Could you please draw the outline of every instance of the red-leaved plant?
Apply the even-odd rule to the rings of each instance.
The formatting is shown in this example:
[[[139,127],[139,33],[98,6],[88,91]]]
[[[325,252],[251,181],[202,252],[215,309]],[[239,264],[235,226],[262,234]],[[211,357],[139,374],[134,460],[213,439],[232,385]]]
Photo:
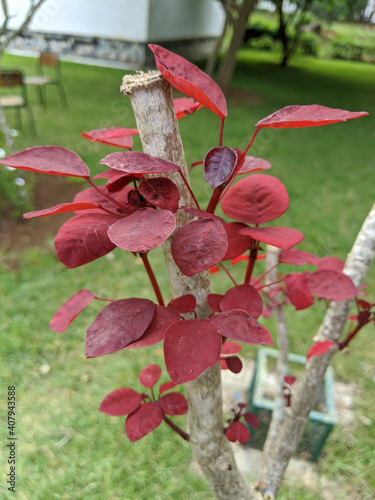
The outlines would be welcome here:
[[[191,63],[159,46],[150,45],[162,76],[174,87],[189,97],[175,100],[176,118],[184,117],[204,106],[216,114],[221,121],[218,144],[208,151],[203,162],[196,162],[192,167],[203,163],[204,178],[214,191],[205,208],[200,207],[179,165],[132,149],[132,137],[138,130],[119,127],[95,130],[81,134],[88,139],[128,150],[107,155],[99,164],[109,167],[93,179],[107,179],[105,186],[99,186],[91,179],[89,168],[76,153],[59,146],[38,146],[9,156],[0,161],[6,166],[53,175],[80,177],[89,183],[89,188],[77,194],[73,201],[25,214],[25,219],[67,212],[75,213],[58,231],[55,244],[58,259],[68,268],[85,265],[107,254],[117,247],[130,252],[142,259],[158,303],[145,298],[103,299],[86,289],[80,290],[61,307],[51,320],[51,328],[58,333],[64,332],[75,318],[95,299],[109,301],[86,331],[86,358],[98,357],[122,350],[150,346],[163,342],[165,366],[172,381],[161,386],[157,398],[153,389],[161,374],[160,366],[153,364],[141,371],[140,383],[151,391],[140,393],[128,387],[118,389],[106,396],[100,406],[100,411],[116,416],[127,415],[126,431],[130,441],[135,441],[155,429],[164,420],[186,440],[190,437],[170,421],[167,415],[181,415],[188,411],[187,400],[178,392],[163,393],[174,386],[197,379],[202,373],[220,361],[223,368],[238,373],[243,366],[237,354],[241,347],[227,339],[245,343],[273,345],[270,331],[257,320],[275,306],[287,300],[298,310],[310,307],[316,298],[340,301],[356,297],[358,292],[351,279],[342,273],[343,263],[331,257],[322,258],[293,248],[305,238],[299,230],[266,225],[288,210],[289,200],[286,188],[277,178],[260,172],[271,168],[267,161],[246,155],[261,128],[296,128],[321,126],[364,116],[367,112],[352,112],[320,106],[288,106],[259,121],[255,126],[255,133],[244,150],[223,146],[224,121],[227,114],[225,97],[214,81]],[[166,304],[148,258],[148,253],[169,239],[174,261],[181,272],[189,277],[210,269],[212,273],[223,269],[231,281],[231,286],[224,295],[210,294],[207,299],[212,315],[204,319],[196,317],[196,297],[190,293],[176,298]],[[264,274],[258,279],[253,278],[254,265],[261,257],[264,243],[280,248],[279,264],[314,265],[315,271],[291,272],[281,277],[278,286],[263,283]],[[258,425],[252,414],[243,412],[245,404],[240,404],[224,431],[229,440],[246,442],[250,436],[246,426],[239,420],[243,417],[253,428]],[[335,345],[343,349],[363,325],[374,319],[374,304],[357,299],[358,314],[346,340]],[[180,193],[176,183],[162,174],[178,173],[191,195],[193,206],[183,206],[180,202]],[[237,283],[223,262],[230,261],[234,264],[242,260],[247,262],[242,284]],[[328,341],[314,345],[307,356],[316,356],[331,348],[335,343]],[[191,221],[176,230],[176,213],[184,211],[191,215]],[[227,221],[216,215],[215,210],[220,202]],[[239,180],[243,174],[251,174]]]

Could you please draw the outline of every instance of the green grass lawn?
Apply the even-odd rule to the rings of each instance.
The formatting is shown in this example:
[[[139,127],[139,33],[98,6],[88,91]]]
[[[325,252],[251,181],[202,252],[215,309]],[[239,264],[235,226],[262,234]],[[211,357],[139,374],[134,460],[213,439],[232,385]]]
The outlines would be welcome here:
[[[1,353],[1,401],[5,401],[7,385],[17,386],[18,498],[23,500],[74,499],[184,500],[212,498],[203,479],[199,478],[190,466],[192,458],[189,446],[163,426],[139,442],[130,444],[124,434],[123,418],[110,417],[96,411],[103,397],[117,387],[128,386],[141,390],[136,378],[142,367],[153,362],[163,363],[160,346],[86,360],[84,354],[85,330],[102,306],[91,305],[62,336],[49,331],[49,320],[60,305],[80,288],[89,288],[99,296],[117,299],[135,296],[154,299],[140,262],[129,254],[116,250],[111,258],[103,258],[81,268],[67,270],[55,257],[51,234],[43,245],[19,251],[2,250],[0,254],[0,291],[2,310]],[[239,92],[229,100],[229,117],[225,127],[224,144],[233,147],[244,147],[258,120],[289,104],[318,104],[356,111],[364,110],[370,113],[368,117],[320,128],[293,130],[262,130],[251,152],[272,162],[271,174],[281,178],[290,193],[291,207],[276,224],[297,228],[307,236],[298,248],[323,256],[330,253],[344,259],[374,199],[374,167],[375,97],[373,90],[375,67],[364,64],[296,58],[289,69],[279,69],[276,55],[245,50],[239,54],[239,64],[233,85]],[[69,105],[67,109],[61,107],[55,88],[49,89],[47,111],[39,106],[31,88],[29,94],[36,118],[38,135],[36,139],[29,135],[27,125],[16,141],[19,149],[36,145],[55,144],[77,151],[95,173],[101,171],[98,161],[114,149],[80,138],[81,131],[110,126],[135,127],[130,101],[118,93],[124,71],[63,62],[62,68]],[[354,405],[355,421],[347,428],[337,427],[331,435],[318,466],[331,480],[341,479],[336,498],[347,499],[351,488],[362,498],[370,498],[375,487],[372,455],[375,444],[375,430],[363,417],[375,422],[373,329],[368,327],[353,344],[350,355],[337,354],[334,365],[336,377],[357,387]],[[209,148],[217,144],[219,120],[206,109],[179,121],[188,163],[202,159]],[[298,313],[288,312],[292,351],[305,354],[324,314],[324,303],[318,303],[314,309]],[[312,491],[284,486],[280,499],[322,499],[322,490]],[[204,202],[210,191],[198,166],[192,173],[192,182],[200,202]],[[22,67],[28,75],[34,72],[35,59],[5,55],[2,65]],[[152,259],[166,297],[170,295],[160,252],[156,252]],[[219,292],[230,286],[221,273],[213,275],[213,290]],[[371,297],[375,295],[373,270],[367,280]],[[244,354],[255,358],[257,348],[247,345]],[[14,498],[4,490],[5,479],[2,475],[3,498]],[[42,221],[29,221],[36,232]],[[50,365],[50,373],[44,374],[42,365]],[[136,138],[135,150],[141,146]]]

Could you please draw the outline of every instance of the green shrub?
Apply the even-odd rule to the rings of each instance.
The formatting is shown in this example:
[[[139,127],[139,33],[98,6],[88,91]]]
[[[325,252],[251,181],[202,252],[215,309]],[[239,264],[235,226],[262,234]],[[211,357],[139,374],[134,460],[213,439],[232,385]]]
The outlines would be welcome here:
[[[298,47],[297,52],[300,54],[304,55],[317,56],[318,54],[318,37],[319,36],[314,33],[305,33],[301,35],[298,43]]]
[[[364,49],[362,45],[356,44],[348,41],[340,40],[333,40],[331,47],[331,57],[335,59],[340,59],[354,61],[360,61],[363,59],[363,55]]]
[[[21,217],[23,213],[31,210],[32,206],[30,201],[33,182],[32,181],[33,175],[25,172],[14,171],[3,168],[0,171],[0,217],[5,216],[15,218]]]

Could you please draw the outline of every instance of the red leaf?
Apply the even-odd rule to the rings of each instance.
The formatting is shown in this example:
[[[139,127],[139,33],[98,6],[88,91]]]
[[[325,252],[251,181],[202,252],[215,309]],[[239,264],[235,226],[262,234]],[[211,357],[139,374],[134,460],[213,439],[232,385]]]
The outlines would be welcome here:
[[[188,98],[182,97],[184,98],[177,98],[173,100],[174,106],[175,111],[177,119],[179,119],[183,117],[191,114],[195,112],[200,107],[199,103],[194,101],[194,99]]]
[[[164,337],[166,331],[170,325],[180,320],[179,314],[172,310],[162,306],[156,305],[154,316],[149,326],[143,335],[137,340],[126,346],[125,349],[129,349],[136,348],[152,346],[162,341]]]
[[[90,172],[87,166],[77,154],[65,148],[58,146],[36,146],[3,158],[0,163],[10,167],[53,175],[79,177],[86,178],[90,176]]]
[[[281,216],[287,209],[289,205],[289,198],[286,189],[279,179],[265,174],[255,174],[241,180],[232,186],[222,200],[222,209],[227,216],[239,221],[259,225],[277,218]]]
[[[232,342],[228,340],[226,340],[223,345],[222,348],[221,355],[230,355],[235,354],[241,351],[242,347],[241,345],[235,342]]]
[[[141,152],[116,152],[108,155],[99,162],[112,168],[131,174],[157,173],[176,172],[180,171],[180,167],[168,161],[159,158],[153,157]]]
[[[164,79],[168,81],[172,86],[181,92],[193,98],[201,104],[209,109],[222,119],[227,116],[227,108],[225,98],[219,86],[207,75],[193,64],[181,57],[155,44],[148,44],[153,53],[154,53],[156,64]]]
[[[157,403],[153,402],[145,402],[138,409],[127,417],[125,429],[130,442],[135,442],[154,430],[160,425],[163,420],[163,413]]]
[[[284,249],[288,249],[298,244],[304,239],[304,235],[300,232],[294,229],[281,227],[262,227],[258,228],[248,227],[240,230],[240,233],[246,235],[250,236],[254,239],[264,243],[268,244]]]
[[[173,259],[183,274],[187,276],[192,276],[206,270],[221,261],[227,250],[228,243],[226,233],[221,224],[214,220],[208,219],[202,219],[193,221],[179,229],[174,236],[171,244]]]
[[[178,189],[175,183],[170,179],[163,177],[156,177],[145,180],[140,183],[138,189],[139,193],[150,203],[157,207],[174,212],[178,211],[178,204],[180,197]]]
[[[272,338],[268,329],[261,325],[253,319],[243,310],[232,310],[213,317],[210,320],[220,335],[224,337],[228,337],[234,340],[246,343],[259,345],[263,344],[270,345],[274,345]]]
[[[87,331],[86,344],[86,358],[97,357],[116,352],[142,336],[150,324],[153,318],[155,309],[155,304],[148,299],[130,298],[115,301],[111,303],[102,310]]]
[[[253,413],[251,412],[247,412],[243,414],[243,416],[246,422],[253,428],[257,430],[258,428],[259,430],[259,424],[257,416]]]
[[[81,191],[77,193],[74,199],[74,203],[91,203],[99,205],[104,208],[113,212],[117,212],[117,206],[111,201],[105,198],[104,194],[108,196],[108,189],[104,186],[98,186],[99,190],[93,188],[89,188]],[[121,191],[112,195],[113,198],[119,202],[125,203],[125,201],[129,192],[132,188],[129,186],[125,186]],[[86,212],[91,215],[94,213],[103,214],[102,210],[98,209],[96,209]]]
[[[186,294],[170,301],[167,307],[172,309],[178,313],[180,314],[184,314],[192,312],[194,312],[196,307],[196,299],[194,295],[190,294]]]
[[[83,210],[99,209],[103,213],[104,213],[100,206],[96,204],[92,203],[63,203],[50,208],[40,210],[26,213],[23,216],[24,219],[29,219],[35,217],[42,217],[55,214],[71,212]]]
[[[151,388],[157,383],[161,375],[162,371],[160,366],[156,364],[152,364],[148,366],[141,370],[139,377],[139,381],[144,387]]]
[[[213,147],[208,152],[205,157],[203,162],[204,178],[213,189],[225,183],[230,177],[236,166],[238,157],[236,152],[234,149],[227,147]]]
[[[327,256],[321,259],[320,259],[317,265],[317,271],[326,270],[331,270],[339,272],[342,272],[344,268],[345,264],[341,259],[335,257]]]
[[[208,294],[207,297],[207,301],[210,308],[212,312],[221,312],[221,310],[219,306],[221,301],[224,296],[225,295],[219,294]]]
[[[238,257],[235,257],[237,258],[231,260],[231,265],[235,265],[239,263],[240,262],[244,261],[248,261],[249,257],[248,255],[242,255]]]
[[[241,372],[243,365],[241,359],[237,356],[230,356],[223,358],[226,363],[228,369],[232,372],[236,374]]]
[[[271,164],[267,161],[263,159],[254,157],[252,156],[245,156],[243,165],[242,166],[237,174],[238,175],[247,174],[251,172],[262,171],[267,170],[271,168]]]
[[[319,105],[310,105],[304,106],[292,105],[283,108],[275,112],[257,123],[255,127],[262,128],[291,128],[312,127],[325,125],[338,122],[343,122],[349,119],[352,119],[364,116],[368,114],[367,112],[351,112],[339,109],[334,109]]]
[[[246,284],[242,284],[234,287],[228,290],[225,295],[220,304],[221,312],[227,312],[237,308],[245,311],[255,319],[259,318],[262,313],[263,307],[263,302],[259,292],[257,292],[253,286]]]
[[[240,222],[231,222],[223,225],[223,229],[224,228],[227,234],[228,244],[228,249],[225,255],[222,260],[231,260],[235,259],[241,255],[246,251],[251,248],[253,240],[251,237],[241,234],[240,234],[239,230],[248,227]],[[247,256],[244,258],[247,259]]]
[[[215,215],[203,210],[184,206],[181,207],[181,209],[187,213],[189,213],[195,216],[195,217],[212,219],[217,221],[224,224],[225,220],[224,219],[216,215]]]
[[[107,233],[108,229],[114,222],[118,221],[118,217],[109,215],[89,214],[75,216],[61,226],[55,239],[55,246],[58,259],[68,268],[74,268],[91,262],[99,258],[113,250],[116,245],[111,242]]]
[[[307,278],[309,288],[312,293],[320,298],[323,298],[335,301],[340,301],[354,298],[358,293],[358,292],[351,279],[347,276],[340,272],[325,269],[323,270],[314,272],[309,274]]]
[[[188,413],[188,403],[185,397],[181,393],[177,392],[172,392],[161,397],[158,401],[158,403],[162,410],[164,414],[171,415],[182,415]]]
[[[213,265],[215,266],[212,266],[209,270],[210,275],[218,273],[220,270],[220,269],[217,265]]]
[[[307,264],[318,265],[320,261],[318,257],[313,254],[296,249],[287,249],[280,252],[278,257],[279,263],[290,264],[300,266]]]
[[[226,429],[225,434],[229,441],[234,442],[238,441],[242,444],[244,444],[249,441],[250,437],[250,434],[245,424],[241,423],[243,422],[235,421],[237,422],[234,422]]]
[[[85,289],[81,289],[63,304],[59,309],[54,315],[50,322],[50,328],[54,331],[58,333],[63,333],[74,320],[95,298],[95,294],[89,290]]]
[[[311,357],[320,355],[328,351],[330,348],[335,342],[329,341],[324,341],[322,342],[318,342],[311,346],[309,350],[307,355],[307,359],[311,358]]]
[[[130,135],[135,135],[139,133],[137,129],[126,129],[119,127],[108,127],[110,128],[97,129],[82,133],[82,136],[88,139],[92,142],[94,141],[109,145],[123,147],[127,149],[132,149],[133,145],[133,141]]]
[[[220,358],[221,342],[221,337],[217,333],[210,320],[202,319],[197,320],[192,319],[175,323],[169,327],[165,335],[164,344],[164,353],[166,366],[170,377],[175,384],[185,383],[195,379],[208,368],[216,364]]]
[[[129,216],[116,222],[109,228],[108,233],[109,239],[117,246],[125,250],[137,253],[145,253],[162,244],[173,232],[176,226],[176,222],[175,218],[171,212],[166,210],[157,210],[150,208],[141,208]]]
[[[314,298],[311,293],[310,289],[308,285],[307,278],[308,273],[292,273],[284,276],[283,280],[286,287],[286,291],[290,301],[294,307],[298,310],[302,310],[307,308],[311,306],[314,302]]]
[[[143,399],[141,394],[130,388],[125,387],[116,390],[107,395],[100,404],[99,411],[107,414],[113,416],[121,416],[129,414],[135,411],[141,404]]]
[[[171,389],[172,388],[176,387],[176,384],[174,382],[170,381],[168,382],[166,382],[160,385],[159,390],[159,395],[166,391]]]

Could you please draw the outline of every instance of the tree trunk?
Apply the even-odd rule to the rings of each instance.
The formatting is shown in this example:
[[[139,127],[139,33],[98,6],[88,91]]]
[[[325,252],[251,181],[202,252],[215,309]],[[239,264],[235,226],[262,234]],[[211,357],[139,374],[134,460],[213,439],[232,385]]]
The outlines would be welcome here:
[[[196,380],[186,384],[186,392],[189,404],[188,422],[193,452],[215,496],[221,500],[247,500],[257,498],[257,494],[251,490],[240,474],[235,463],[231,447],[223,432],[223,422],[220,367],[219,363],[205,372]],[[173,105],[171,87],[161,76],[159,72],[155,71],[150,73],[124,77],[121,91],[130,96],[144,152],[178,164],[187,179],[188,175],[184,154]],[[162,244],[174,298],[189,293],[194,294],[197,300],[197,314],[199,318],[208,318],[210,311],[207,302],[207,295],[211,291],[208,271],[192,277],[186,277],[179,271],[172,258],[169,240]],[[192,207],[190,195],[177,173],[168,176],[177,184],[182,199],[181,203]],[[177,214],[177,228],[190,221],[192,217],[180,210]]]
[[[222,89],[224,93],[228,91],[234,72],[236,64],[236,56],[237,52],[242,46],[247,23],[248,19],[256,4],[257,0],[243,0],[242,5],[237,7],[238,14],[237,18],[233,20],[233,33],[230,45],[222,60],[218,71],[217,82]]]
[[[290,459],[294,453],[309,417],[310,412],[314,407],[319,390],[323,382],[326,370],[335,351],[333,349],[322,355],[312,357],[307,364],[303,380],[299,390],[292,399],[291,411],[287,413],[286,417],[268,461],[261,482],[263,492],[272,498],[276,496]],[[345,264],[344,273],[351,277],[357,289],[366,275],[375,256],[375,204],[374,204],[359,233]],[[339,340],[343,329],[346,323],[348,314],[353,301],[348,300],[341,302],[331,302],[317,337],[318,341],[330,340],[335,342]]]

